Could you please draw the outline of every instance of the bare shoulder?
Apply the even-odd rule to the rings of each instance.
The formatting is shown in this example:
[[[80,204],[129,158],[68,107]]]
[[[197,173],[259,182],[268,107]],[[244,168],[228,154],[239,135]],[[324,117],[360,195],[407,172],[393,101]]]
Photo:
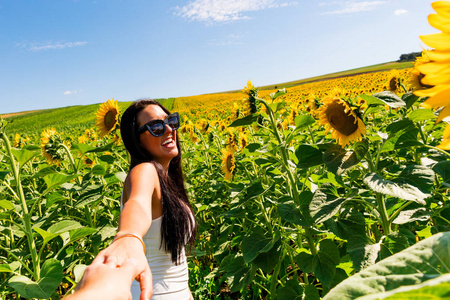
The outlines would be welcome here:
[[[135,166],[129,173],[124,183],[125,194],[129,197],[131,193],[136,195],[143,194],[152,195],[154,191],[159,189],[159,179],[157,171],[155,166],[152,163],[146,162]]]

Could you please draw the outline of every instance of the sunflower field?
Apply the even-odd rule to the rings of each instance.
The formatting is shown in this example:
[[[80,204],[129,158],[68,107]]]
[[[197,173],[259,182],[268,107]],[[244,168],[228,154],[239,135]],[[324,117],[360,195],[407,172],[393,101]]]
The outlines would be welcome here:
[[[448,82],[450,5],[448,1],[438,1],[432,5],[438,13],[430,17],[430,24],[443,32],[422,37],[425,43],[435,50],[424,51],[412,68],[362,74],[303,84],[283,89],[259,90],[249,81],[241,92],[159,100],[171,111],[178,111],[182,119],[179,135],[181,140],[186,187],[199,225],[199,237],[189,256],[190,287],[195,299],[404,299],[419,295],[425,299],[445,299],[450,297],[450,145],[450,127],[446,128],[445,118],[450,115]],[[90,121],[77,124],[60,124],[28,131],[16,130],[18,123],[14,117],[0,120],[0,299],[59,299],[73,291],[85,268],[101,250],[110,244],[117,230],[121,191],[128,169],[128,158],[118,130],[121,112],[129,104],[112,99],[96,106]]]

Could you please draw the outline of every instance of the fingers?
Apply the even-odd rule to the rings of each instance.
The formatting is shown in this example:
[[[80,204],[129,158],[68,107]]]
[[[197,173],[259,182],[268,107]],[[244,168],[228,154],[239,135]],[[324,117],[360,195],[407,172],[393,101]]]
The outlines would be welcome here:
[[[125,262],[120,265],[120,268],[121,272],[129,278],[129,282],[131,283],[135,277],[139,275],[138,263],[136,259],[131,258],[131,259],[126,260]]]
[[[151,297],[153,293],[152,275],[149,267],[147,265],[147,267],[139,276],[140,285],[141,291],[140,300],[149,300]]]

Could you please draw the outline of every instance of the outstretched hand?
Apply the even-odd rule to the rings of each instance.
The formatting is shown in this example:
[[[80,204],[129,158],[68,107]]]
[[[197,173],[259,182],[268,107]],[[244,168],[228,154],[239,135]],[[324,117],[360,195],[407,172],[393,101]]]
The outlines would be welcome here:
[[[130,260],[135,263],[135,268],[136,272],[130,277],[131,281],[126,280],[128,285],[127,291],[129,292],[133,278],[140,282],[141,293],[140,300],[147,300],[151,298],[153,291],[152,276],[147,259],[142,249],[142,246],[136,238],[131,237],[129,238],[123,238],[113,243],[107,248],[101,251],[94,260],[92,264],[100,264],[108,266],[111,268],[118,267]],[[128,299],[127,297],[122,299]]]

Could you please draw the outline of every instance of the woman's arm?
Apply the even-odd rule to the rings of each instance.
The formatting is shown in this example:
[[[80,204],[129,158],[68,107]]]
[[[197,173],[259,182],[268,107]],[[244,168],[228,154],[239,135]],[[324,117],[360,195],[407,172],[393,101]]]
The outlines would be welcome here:
[[[120,215],[119,228],[116,238],[128,233],[136,235],[142,238],[150,227],[152,218],[152,203],[153,195],[159,194],[159,181],[156,169],[153,164],[147,163],[143,163],[138,165],[131,170],[125,183],[124,192],[125,199],[128,198],[124,205]],[[115,241],[108,247],[99,253],[95,260],[106,263],[110,260],[116,260],[119,266],[129,259],[135,259],[138,263],[139,275],[136,279],[140,281],[141,285],[141,300],[148,299],[153,286],[149,280],[151,274],[142,244],[139,239],[133,236],[125,236]],[[127,191],[129,195],[126,197]]]

